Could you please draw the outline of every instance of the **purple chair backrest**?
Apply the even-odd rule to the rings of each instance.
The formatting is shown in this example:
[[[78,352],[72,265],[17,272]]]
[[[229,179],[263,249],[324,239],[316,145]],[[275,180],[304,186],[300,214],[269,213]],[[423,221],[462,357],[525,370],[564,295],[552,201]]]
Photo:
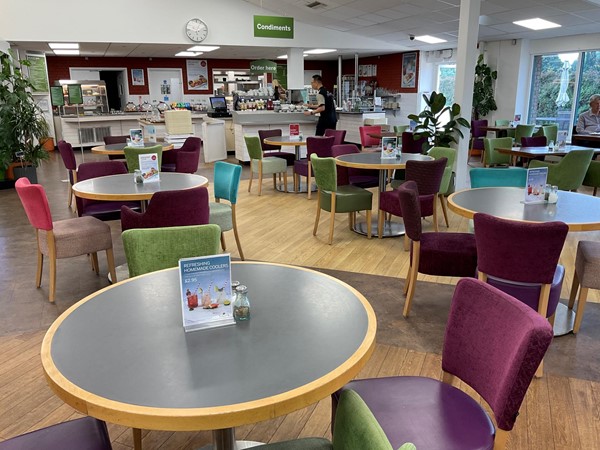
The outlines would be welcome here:
[[[128,173],[127,167],[125,165],[122,161],[114,160],[108,160],[106,161],[82,163],[78,169],[78,181],[83,181],[88,179],[111,175],[122,174]],[[76,197],[77,210],[79,217],[84,212],[87,206],[97,203],[103,203],[103,201],[97,200],[83,199],[79,197]]]
[[[474,217],[475,235],[478,258],[478,267],[480,271],[492,276],[518,282],[551,284],[568,231],[568,226],[562,222],[533,223],[502,219],[487,214],[477,213]]]
[[[321,158],[326,157],[332,157],[332,148],[334,140],[333,136],[326,137],[316,136],[311,136],[306,138],[307,154],[307,158],[310,159],[310,155],[314,153]]]
[[[34,228],[48,231],[53,229],[52,218],[46,194],[44,188],[38,184],[30,184],[29,180],[23,177],[18,179],[15,184],[15,188],[27,215],[29,221]]]
[[[521,145],[525,147],[531,147],[546,146],[547,144],[547,140],[546,136],[533,136],[531,137],[521,137]]]
[[[418,187],[419,196],[432,195],[437,194],[439,191],[441,182],[447,162],[447,158],[443,157],[435,160],[421,161],[411,160],[407,161],[406,166],[405,179],[415,181]]]
[[[477,138],[486,137],[487,133],[486,129],[485,131],[480,128],[488,126],[488,120],[486,119],[482,119],[480,120],[472,120],[471,123],[471,130],[472,136],[473,138]]]
[[[202,146],[202,139],[198,137],[188,137],[184,142],[184,144],[177,150],[175,151],[180,152],[184,152],[188,151],[189,152],[200,151],[200,150]],[[169,152],[164,152],[167,153]]]
[[[65,166],[67,170],[76,170],[77,168],[76,160],[73,149],[71,144],[63,140],[60,140],[57,145],[62,159]]]
[[[127,143],[127,139],[130,137],[127,135],[124,135],[120,136],[104,136],[103,138],[105,145],[108,145],[122,143]]]
[[[402,149],[402,153],[424,153],[423,145],[427,142],[425,137],[415,140],[412,132],[407,131],[403,132],[401,137]]]
[[[356,153],[360,153],[360,149],[354,144],[342,144],[338,145],[333,145],[331,149],[332,155],[330,156],[335,157],[347,154]],[[337,177],[337,181],[338,186],[347,185],[349,184],[349,177],[352,170],[350,168],[338,165],[336,165]]]
[[[422,233],[421,212],[420,207],[418,186],[415,181],[406,181],[396,189],[399,198],[400,206],[402,212],[405,231],[408,237],[413,241],[420,241]]]
[[[536,370],[551,342],[553,335],[552,328],[548,321],[526,305],[507,294],[487,284],[475,279],[463,278],[458,283],[454,293],[445,334],[442,356],[442,369],[447,372],[456,376],[471,387],[486,400],[494,413],[498,427],[509,432],[513,427],[522,402]]]
[[[324,136],[328,137],[330,136],[334,136],[334,141],[333,145],[341,145],[344,143],[346,132],[346,130],[345,130],[326,129],[324,135]]]
[[[258,134],[260,141],[261,147],[263,151],[270,151],[281,150],[281,146],[266,144],[263,142],[265,138],[282,136],[282,129],[271,129],[269,130],[258,130]]]

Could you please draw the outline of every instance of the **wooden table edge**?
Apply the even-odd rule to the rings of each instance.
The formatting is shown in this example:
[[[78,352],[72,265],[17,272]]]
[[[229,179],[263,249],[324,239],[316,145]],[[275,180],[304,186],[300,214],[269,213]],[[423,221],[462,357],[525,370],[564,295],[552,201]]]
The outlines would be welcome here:
[[[106,149],[106,145],[102,145],[100,146],[96,146],[91,148],[91,152],[96,154],[113,155],[124,155],[124,151],[122,150],[110,150]],[[174,149],[174,144],[170,144],[168,145],[163,145],[163,152],[165,151],[169,151]],[[161,144],[159,141],[156,145]]]

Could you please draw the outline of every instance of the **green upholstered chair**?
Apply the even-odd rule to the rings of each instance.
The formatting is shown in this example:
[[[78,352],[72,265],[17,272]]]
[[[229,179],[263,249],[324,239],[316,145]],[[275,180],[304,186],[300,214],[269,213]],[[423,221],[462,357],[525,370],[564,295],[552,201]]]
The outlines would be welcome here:
[[[258,174],[258,186],[259,196],[262,195],[262,179],[264,174],[273,174],[273,185],[276,190],[276,174],[283,174],[284,182],[284,189],[287,193],[287,162],[285,159],[277,157],[264,157],[259,137],[255,136],[244,136],[247,148],[251,161],[250,181],[248,187],[248,192],[250,192],[254,174]]]
[[[128,171],[132,173],[140,168],[139,161],[139,155],[144,154],[149,154],[156,153],[158,156],[158,163],[159,171],[162,163],[162,155],[163,149],[162,145],[155,145],[157,146],[143,147],[124,147],[124,153],[127,164]]]
[[[521,144],[521,138],[524,137],[532,137],[535,129],[535,125],[527,125],[523,124],[525,125],[517,125],[515,129],[515,131],[514,138],[516,143]]]
[[[393,129],[396,136],[401,136],[403,132],[407,131],[409,127],[409,125],[394,125]]]
[[[557,144],[558,129],[558,125],[554,124],[555,125],[545,125],[539,128],[534,135],[535,136],[544,136],[547,138],[547,142],[553,141]]]
[[[218,225],[213,224],[188,226],[139,229],[129,229],[122,233],[124,248],[129,270],[129,276],[133,277],[150,272],[177,266],[179,259],[183,258],[204,256],[218,254],[221,230]]]
[[[582,185],[589,186],[594,188],[593,195],[596,196],[597,188],[600,187],[600,161],[595,160],[591,161],[585,176]]]
[[[454,191],[453,180],[453,169],[456,157],[456,149],[443,147],[432,147],[427,154],[435,159],[447,158],[447,162],[442,179],[438,196],[442,209],[446,226],[449,227],[447,211],[446,196],[450,194]]]
[[[244,261],[244,257],[239,238],[236,219],[236,208],[238,189],[241,176],[241,166],[221,161],[216,161],[214,168],[214,178],[213,185],[214,189],[215,201],[209,204],[210,210],[209,223],[219,225],[221,232],[221,245],[224,252],[226,248],[223,232],[233,230],[240,258]],[[225,200],[229,203],[221,203],[221,200]]]
[[[506,119],[498,119],[496,120],[495,121],[495,126],[509,126],[510,122],[510,120]]]
[[[368,238],[371,238],[371,221],[372,193],[365,189],[350,185],[337,186],[337,175],[335,159],[330,157],[320,158],[315,154],[311,154],[311,161],[318,189],[317,210],[313,233],[316,237],[319,223],[321,209],[331,212],[329,235],[329,244],[332,244],[335,220],[335,213],[349,213],[349,226],[351,230],[355,222],[356,211],[366,210]]]
[[[532,160],[529,165],[530,168],[543,167],[548,167],[548,174],[547,183],[558,186],[559,189],[569,191],[569,190],[576,191],[582,184],[587,172],[594,154],[594,149],[582,150],[572,151],[565,155],[559,163],[555,164],[544,161]]]
[[[511,148],[513,144],[513,138],[509,137],[505,137],[503,138],[491,138],[493,139],[484,138],[484,156],[483,160],[486,167],[491,165],[498,164],[509,164],[511,159],[510,155],[501,154],[494,149],[499,148]]]

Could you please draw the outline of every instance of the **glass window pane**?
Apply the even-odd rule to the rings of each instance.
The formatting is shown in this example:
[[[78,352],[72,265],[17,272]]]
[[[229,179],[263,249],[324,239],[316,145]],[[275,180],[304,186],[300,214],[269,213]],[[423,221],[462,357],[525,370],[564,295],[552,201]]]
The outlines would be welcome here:
[[[589,99],[594,94],[600,94],[600,51],[590,51],[584,53],[582,60],[582,66],[580,79],[579,96],[577,104],[575,117],[578,118],[579,114],[589,109]]]

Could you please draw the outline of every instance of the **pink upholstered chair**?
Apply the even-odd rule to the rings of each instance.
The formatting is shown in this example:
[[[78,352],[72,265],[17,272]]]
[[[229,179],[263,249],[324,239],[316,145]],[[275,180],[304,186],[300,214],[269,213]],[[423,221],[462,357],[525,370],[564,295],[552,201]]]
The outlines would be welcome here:
[[[453,297],[444,339],[442,354],[443,381],[426,377],[402,376],[353,380],[332,396],[332,416],[334,418],[341,392],[354,390],[366,404],[383,430],[393,449],[408,441],[413,443],[417,449],[446,450],[505,449],[523,401],[536,369],[552,341],[552,329],[548,322],[517,300],[493,287],[474,279],[462,279],[458,283]],[[485,400],[494,416],[496,427],[479,401],[453,385],[460,380]],[[332,427],[335,432],[335,424],[332,420]]]
[[[377,170],[362,169],[350,168],[337,165],[338,185],[344,185],[348,184],[363,188],[377,187],[379,184],[379,171]],[[344,144],[340,145],[332,145],[332,155],[334,158],[345,154],[360,153],[360,149],[354,144]]]
[[[341,145],[344,143],[346,132],[346,130],[326,129],[324,135],[325,137],[333,136],[334,140],[333,145]]]
[[[263,152],[265,157],[277,157],[285,159],[287,166],[293,166],[295,161],[295,153],[285,152],[281,150],[281,146],[272,145],[264,143],[264,138],[275,137],[282,137],[282,129],[270,129],[268,130],[258,130],[258,135],[260,140],[261,148]]]
[[[163,151],[162,156],[161,171],[168,172],[188,173],[192,174],[197,171],[203,144],[201,139],[197,137],[187,137],[181,148],[168,151]]]
[[[72,186],[74,184],[78,181],[77,178],[77,164],[72,145],[63,140],[60,140],[57,145],[62,159],[66,169],[68,170],[69,183],[68,188],[68,206],[71,208],[73,195]]]
[[[110,227],[101,221],[93,217],[80,217],[53,222],[48,202],[44,188],[38,184],[31,184],[27,178],[21,178],[16,181],[15,187],[31,225],[36,229],[37,250],[37,262],[36,283],[37,287],[41,287],[43,259],[46,255],[50,261],[49,301],[53,303],[55,299],[56,277],[56,260],[89,254],[92,254],[92,265],[97,275],[99,271],[97,252],[105,250],[107,255],[108,267],[113,280],[116,280],[112,241]]]
[[[381,145],[381,140],[373,137],[369,136],[369,133],[381,133],[382,130],[380,125],[375,125],[371,126],[363,126],[359,127],[359,131],[360,135],[362,150],[369,149],[380,149]]]
[[[293,172],[294,176],[294,192],[298,192],[300,189],[300,177],[303,176],[307,178],[307,198],[311,199],[312,181],[310,157],[313,153],[321,158],[333,156],[332,155],[331,151],[334,140],[334,136],[325,137],[317,136],[311,136],[306,138],[307,154],[307,159],[298,160],[294,162],[294,168]]]

